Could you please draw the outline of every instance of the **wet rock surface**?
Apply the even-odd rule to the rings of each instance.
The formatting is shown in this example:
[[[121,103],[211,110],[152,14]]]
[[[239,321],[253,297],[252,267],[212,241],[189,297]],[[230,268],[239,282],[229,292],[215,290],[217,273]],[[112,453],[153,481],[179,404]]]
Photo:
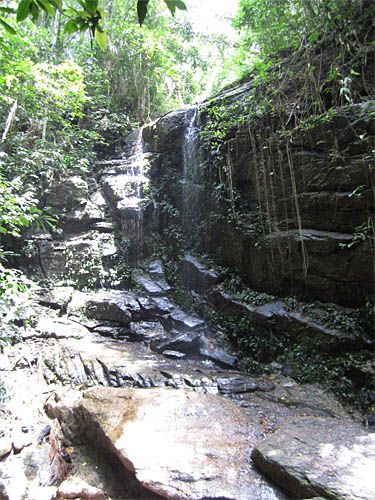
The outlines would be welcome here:
[[[277,432],[255,447],[252,453],[252,457],[257,467],[276,483],[281,485],[294,498],[310,498],[315,495],[320,495],[337,500],[347,500],[352,499],[371,500],[375,499],[375,481],[373,471],[375,459],[375,434],[366,432],[361,426],[352,422],[323,418],[313,418],[308,417],[288,420],[281,425]]]
[[[209,269],[192,256],[188,254],[186,254],[181,262],[180,266],[182,278],[186,286],[190,289],[200,292],[204,291],[210,288],[219,282],[219,277],[217,273],[213,270]]]
[[[317,421],[333,421],[344,428],[357,415],[349,413],[318,385],[298,385],[290,378],[277,374],[256,377],[234,370],[236,359],[200,318],[180,311],[170,299],[117,291],[80,292],[68,287],[36,290],[33,297],[38,303],[38,322],[25,337],[25,342],[4,348],[0,367],[10,393],[16,385],[18,374],[29,371],[28,382],[33,388],[24,398],[41,399],[51,421],[40,421],[33,416],[33,428],[25,434],[21,425],[14,425],[12,433],[2,430],[4,465],[0,465],[5,498],[27,492],[28,498],[52,498],[75,488],[82,498],[108,497],[115,498],[220,498],[266,500],[287,499],[288,495],[266,481],[249,460],[252,451],[290,420],[303,423],[308,416]],[[85,443],[98,442],[98,435],[102,446],[101,450],[89,452],[96,456],[104,455],[115,461],[114,487],[98,474],[98,464],[86,469],[79,451]],[[58,478],[52,470],[45,480],[46,466],[39,447],[49,453],[51,422],[61,423],[63,434],[55,444],[60,442],[59,455],[66,467]],[[32,458],[37,474],[31,478],[24,474],[21,464]],[[17,492],[13,492],[12,480],[18,472],[25,479],[17,483]],[[124,485],[120,465],[125,464],[130,474]],[[63,483],[59,494],[57,488],[66,475],[77,477],[73,482]],[[322,437],[311,429],[311,441],[318,443]],[[267,475],[273,481],[277,472]]]
[[[94,388],[84,392],[80,400],[76,402],[74,412],[80,415],[81,425],[89,439],[95,439],[105,450],[115,452],[127,469],[131,471],[145,488],[166,498],[183,499],[223,498],[240,499],[258,498],[285,499],[283,494],[267,484],[249,462],[250,452],[255,442],[252,425],[244,412],[232,402],[215,396],[203,395],[182,390],[160,389],[141,390],[132,389]],[[218,411],[223,417],[217,419]]]

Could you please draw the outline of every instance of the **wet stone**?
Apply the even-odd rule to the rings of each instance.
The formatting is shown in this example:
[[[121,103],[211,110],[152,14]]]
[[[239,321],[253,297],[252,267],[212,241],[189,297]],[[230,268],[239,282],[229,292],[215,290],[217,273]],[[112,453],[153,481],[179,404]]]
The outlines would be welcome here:
[[[200,337],[199,333],[192,332],[188,332],[179,335],[175,338],[165,342],[155,349],[159,352],[164,353],[164,351],[177,351],[183,353],[192,355],[199,354]]]
[[[148,277],[144,276],[139,276],[135,278],[138,284],[143,290],[145,292],[149,295],[152,296],[160,297],[165,295],[165,291],[164,290],[159,284]]]
[[[147,267],[147,270],[152,277],[161,279],[164,275],[163,265],[162,265],[161,261],[153,261],[149,263]]]
[[[181,266],[181,270],[182,278],[185,284],[193,289],[193,290],[201,292],[206,290],[219,282],[219,276],[215,271],[208,269],[195,258],[187,253],[182,261]]]
[[[178,351],[168,350],[164,350],[162,354],[168,358],[175,359],[182,359],[186,357],[186,354]]]
[[[200,355],[205,358],[211,360],[220,366],[228,368],[234,368],[237,363],[237,359],[232,355],[219,348],[213,348],[201,347],[199,350]]]
[[[205,326],[205,322],[201,319],[195,316],[186,313],[179,309],[175,308],[168,316],[165,321],[167,329],[175,329],[182,332],[202,330]]]

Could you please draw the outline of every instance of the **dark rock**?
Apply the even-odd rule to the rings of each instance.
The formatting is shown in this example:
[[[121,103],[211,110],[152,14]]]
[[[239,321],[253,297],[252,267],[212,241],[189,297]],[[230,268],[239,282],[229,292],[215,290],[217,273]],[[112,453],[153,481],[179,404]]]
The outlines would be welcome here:
[[[164,325],[167,330],[175,329],[181,332],[200,331],[206,327],[205,322],[201,319],[196,316],[191,315],[186,313],[179,309],[174,308],[167,317],[163,318],[162,321]]]
[[[190,114],[194,112],[193,108],[187,108],[170,112],[159,119],[158,121],[144,127],[143,128],[143,138],[148,149],[154,152],[166,152],[176,150],[182,147],[183,142],[185,135],[185,131]]]
[[[164,351],[179,351],[179,352],[192,355],[200,353],[199,349],[200,345],[200,337],[199,333],[193,332],[188,332],[179,335],[175,338],[170,340],[163,343],[157,347],[157,351],[164,353]]]
[[[142,317],[145,319],[149,319],[153,320],[157,319],[161,316],[167,315],[174,310],[176,306],[172,302],[167,299],[163,297],[153,297],[152,299],[143,297],[139,297],[138,300],[142,313]]]
[[[0,480],[0,498],[3,500],[10,500],[9,495],[8,495],[6,486],[2,480]]]
[[[325,341],[325,348],[330,350],[339,349],[343,349],[348,347],[355,348],[363,347],[371,344],[372,341],[365,335],[359,336],[356,331],[354,333],[340,329],[329,328],[313,320],[306,314],[288,311],[284,303],[276,301],[260,306],[255,307],[239,301],[235,299],[230,295],[217,288],[210,291],[209,296],[210,303],[218,310],[234,316],[246,317],[257,329],[258,334],[268,335],[271,326],[273,332],[279,332],[281,335],[287,332],[289,336],[304,338],[306,342],[313,342],[313,338]]]
[[[155,278],[159,278],[159,279],[164,277],[164,272],[163,265],[161,261],[153,261],[148,264],[147,269],[147,270],[151,276]]]
[[[160,342],[165,341],[168,337],[167,333],[164,328],[160,322],[152,321],[143,321],[139,322],[130,324],[129,335],[132,340],[144,342],[148,344],[152,342],[158,341]]]
[[[201,356],[216,363],[218,365],[227,368],[234,368],[237,363],[236,357],[226,352],[222,349],[218,348],[210,348],[205,346],[199,348],[199,352]]]
[[[239,376],[234,376],[236,377],[222,378],[217,379],[218,387],[221,394],[236,394],[240,393],[253,392],[257,390],[258,386],[255,380],[247,379],[243,377]]]
[[[86,293],[76,291],[73,296],[68,308],[69,314],[83,315],[89,319],[104,320],[127,324],[131,322],[133,317],[136,317],[140,311],[140,307],[135,296],[128,292],[120,291],[113,291],[109,292],[105,291]]]
[[[373,466],[375,458],[375,434],[369,434],[360,425],[347,421],[325,418],[317,418],[307,417],[290,420],[284,423],[277,432],[255,447],[252,453],[252,458],[259,469],[275,483],[281,485],[294,498],[309,498],[319,495],[336,500],[349,500],[355,498],[363,500],[374,500],[375,480],[373,472]]]
[[[51,212],[54,214],[60,215],[74,210],[83,205],[85,205],[89,197],[88,190],[88,186],[86,181],[76,175],[59,184],[47,193],[46,201],[46,205],[51,208]]]
[[[193,256],[186,254],[180,265],[181,269],[182,280],[186,286],[191,288],[199,292],[205,291],[209,288],[218,283],[219,279],[218,274],[214,271],[208,269],[195,258]]]
[[[164,350],[163,353],[163,355],[169,358],[174,359],[182,359],[186,357],[186,354],[182,352],[171,350]]]
[[[154,281],[148,277],[146,276],[136,276],[135,280],[138,284],[148,295],[157,297],[164,296],[166,292],[164,287],[160,286],[159,282]],[[171,288],[166,284],[169,289]]]

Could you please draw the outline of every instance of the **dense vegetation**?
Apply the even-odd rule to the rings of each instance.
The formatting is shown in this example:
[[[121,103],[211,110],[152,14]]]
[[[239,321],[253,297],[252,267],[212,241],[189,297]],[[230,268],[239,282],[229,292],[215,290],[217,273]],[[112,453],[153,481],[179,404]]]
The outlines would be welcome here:
[[[136,9],[134,0],[114,0],[105,4],[105,15],[98,25],[100,30],[105,29],[108,45],[92,43],[95,30],[88,15],[99,8],[100,18],[104,13],[96,2],[77,2],[74,9],[62,10],[60,2],[23,0],[17,4],[1,5],[0,52],[0,121],[2,125],[0,153],[0,239],[1,291],[4,298],[17,295],[19,289],[25,289],[24,280],[18,271],[6,269],[10,254],[4,250],[4,237],[18,237],[23,229],[34,223],[41,224],[52,222],[38,207],[38,202],[46,189],[56,181],[74,173],[84,173],[89,169],[100,147],[105,148],[108,130],[112,141],[138,125],[172,109],[194,101],[205,89],[204,74],[221,66],[230,43],[220,36],[211,36],[195,31],[188,19],[169,15],[184,7],[183,2],[152,1],[149,5],[146,20],[144,8],[148,2]],[[79,26],[78,15],[87,20]],[[3,309],[10,308],[8,298]]]

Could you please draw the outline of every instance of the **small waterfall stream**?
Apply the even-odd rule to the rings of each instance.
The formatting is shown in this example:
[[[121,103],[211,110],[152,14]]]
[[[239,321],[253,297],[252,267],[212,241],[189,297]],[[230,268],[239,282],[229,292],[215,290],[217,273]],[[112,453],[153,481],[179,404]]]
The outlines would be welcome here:
[[[145,162],[144,151],[142,137],[142,128],[138,128],[135,132],[135,142],[133,148],[133,154],[127,158],[126,168],[124,173],[126,181],[130,188],[128,197],[119,202],[119,209],[122,210],[125,216],[122,219],[122,231],[132,242],[136,256],[140,253],[143,239],[143,213],[142,204],[144,200],[144,187],[149,181],[144,172]]]
[[[142,126],[128,136],[126,147],[121,158],[117,160],[112,160],[113,168],[107,172],[104,181],[104,190],[109,198],[115,201],[115,209],[120,222],[121,233],[124,238],[124,242],[127,246],[128,252],[133,256],[138,256],[142,254],[143,238],[143,218],[144,188],[149,183],[149,179],[145,176],[146,156],[142,136]]]
[[[183,211],[182,218],[183,226],[186,231],[191,231],[193,227],[199,210],[201,187],[199,183],[200,173],[200,137],[199,114],[199,103],[189,111],[188,122],[186,129],[183,147],[183,178],[182,182],[183,186],[182,191],[183,200],[182,201]]]

